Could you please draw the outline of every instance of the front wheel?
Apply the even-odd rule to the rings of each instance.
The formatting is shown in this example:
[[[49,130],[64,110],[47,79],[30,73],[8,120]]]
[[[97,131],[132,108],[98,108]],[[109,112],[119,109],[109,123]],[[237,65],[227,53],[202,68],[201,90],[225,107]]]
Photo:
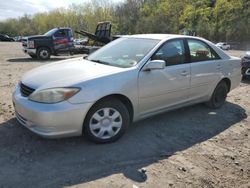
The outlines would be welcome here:
[[[229,89],[227,85],[224,81],[223,81],[219,83],[216,87],[211,98],[211,99],[205,104],[211,108],[215,109],[219,108],[225,103],[228,91],[229,91]]]
[[[130,122],[129,112],[128,111],[125,105],[120,101],[112,98],[112,99],[99,102],[92,107],[88,113],[84,122],[83,128],[83,132],[84,134],[88,139],[97,143],[104,143],[113,142],[120,138],[124,133]]]
[[[46,60],[49,59],[51,54],[49,49],[45,47],[42,47],[38,49],[37,53],[37,57],[42,60]]]

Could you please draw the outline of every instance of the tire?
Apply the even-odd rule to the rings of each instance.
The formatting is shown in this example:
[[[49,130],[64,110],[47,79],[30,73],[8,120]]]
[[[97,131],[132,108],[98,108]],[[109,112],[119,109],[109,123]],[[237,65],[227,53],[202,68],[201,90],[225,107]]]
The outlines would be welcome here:
[[[28,55],[33,59],[36,59],[37,57],[37,55],[31,54]]]
[[[213,109],[217,109],[219,108],[225,103],[228,91],[229,91],[229,89],[227,85],[224,81],[221,81],[216,87],[211,98],[211,99],[205,104],[209,107]]]
[[[94,105],[87,114],[83,126],[83,135],[87,137],[87,139],[96,143],[106,143],[113,142],[119,139],[125,132],[130,123],[130,118],[128,110],[124,104],[120,101],[118,100],[113,98],[109,98],[109,99],[101,101]]]
[[[42,60],[46,60],[50,59],[50,57],[51,53],[49,49],[45,47],[42,47],[37,50],[37,54],[36,54],[39,59]]]

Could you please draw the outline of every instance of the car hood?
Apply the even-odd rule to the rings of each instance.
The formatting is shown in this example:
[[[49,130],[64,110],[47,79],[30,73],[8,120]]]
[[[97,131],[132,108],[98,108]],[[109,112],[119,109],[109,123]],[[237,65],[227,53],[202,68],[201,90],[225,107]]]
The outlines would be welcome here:
[[[52,38],[50,36],[40,35],[35,35],[31,36],[25,37],[22,39],[27,40],[27,39],[30,40],[34,40],[43,39],[47,39]]]
[[[81,84],[82,82],[93,79],[99,77],[108,75],[113,74],[124,71],[125,68],[121,68],[97,63],[86,60],[82,58],[76,58],[68,60],[60,61],[55,63],[51,63],[34,69],[26,73],[23,77],[21,81],[24,84],[32,88],[37,89],[43,89],[57,87],[62,87],[77,86],[77,84]]]

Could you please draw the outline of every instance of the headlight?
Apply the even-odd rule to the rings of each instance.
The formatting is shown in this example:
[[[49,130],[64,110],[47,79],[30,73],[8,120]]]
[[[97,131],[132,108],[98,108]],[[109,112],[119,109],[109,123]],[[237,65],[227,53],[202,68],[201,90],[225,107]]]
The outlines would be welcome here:
[[[32,40],[30,41],[28,41],[27,47],[30,48],[34,48],[34,41]]]
[[[33,93],[29,96],[29,100],[31,100],[36,102],[45,103],[57,103],[68,99],[74,95],[81,90],[78,88],[50,88],[52,89],[47,89],[38,91]]]

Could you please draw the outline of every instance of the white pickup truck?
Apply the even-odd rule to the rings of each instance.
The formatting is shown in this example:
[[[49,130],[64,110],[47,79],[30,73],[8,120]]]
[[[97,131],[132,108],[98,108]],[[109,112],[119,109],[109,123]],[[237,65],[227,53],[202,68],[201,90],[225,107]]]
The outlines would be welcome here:
[[[229,50],[230,49],[230,45],[224,42],[220,42],[215,45],[223,50]]]

